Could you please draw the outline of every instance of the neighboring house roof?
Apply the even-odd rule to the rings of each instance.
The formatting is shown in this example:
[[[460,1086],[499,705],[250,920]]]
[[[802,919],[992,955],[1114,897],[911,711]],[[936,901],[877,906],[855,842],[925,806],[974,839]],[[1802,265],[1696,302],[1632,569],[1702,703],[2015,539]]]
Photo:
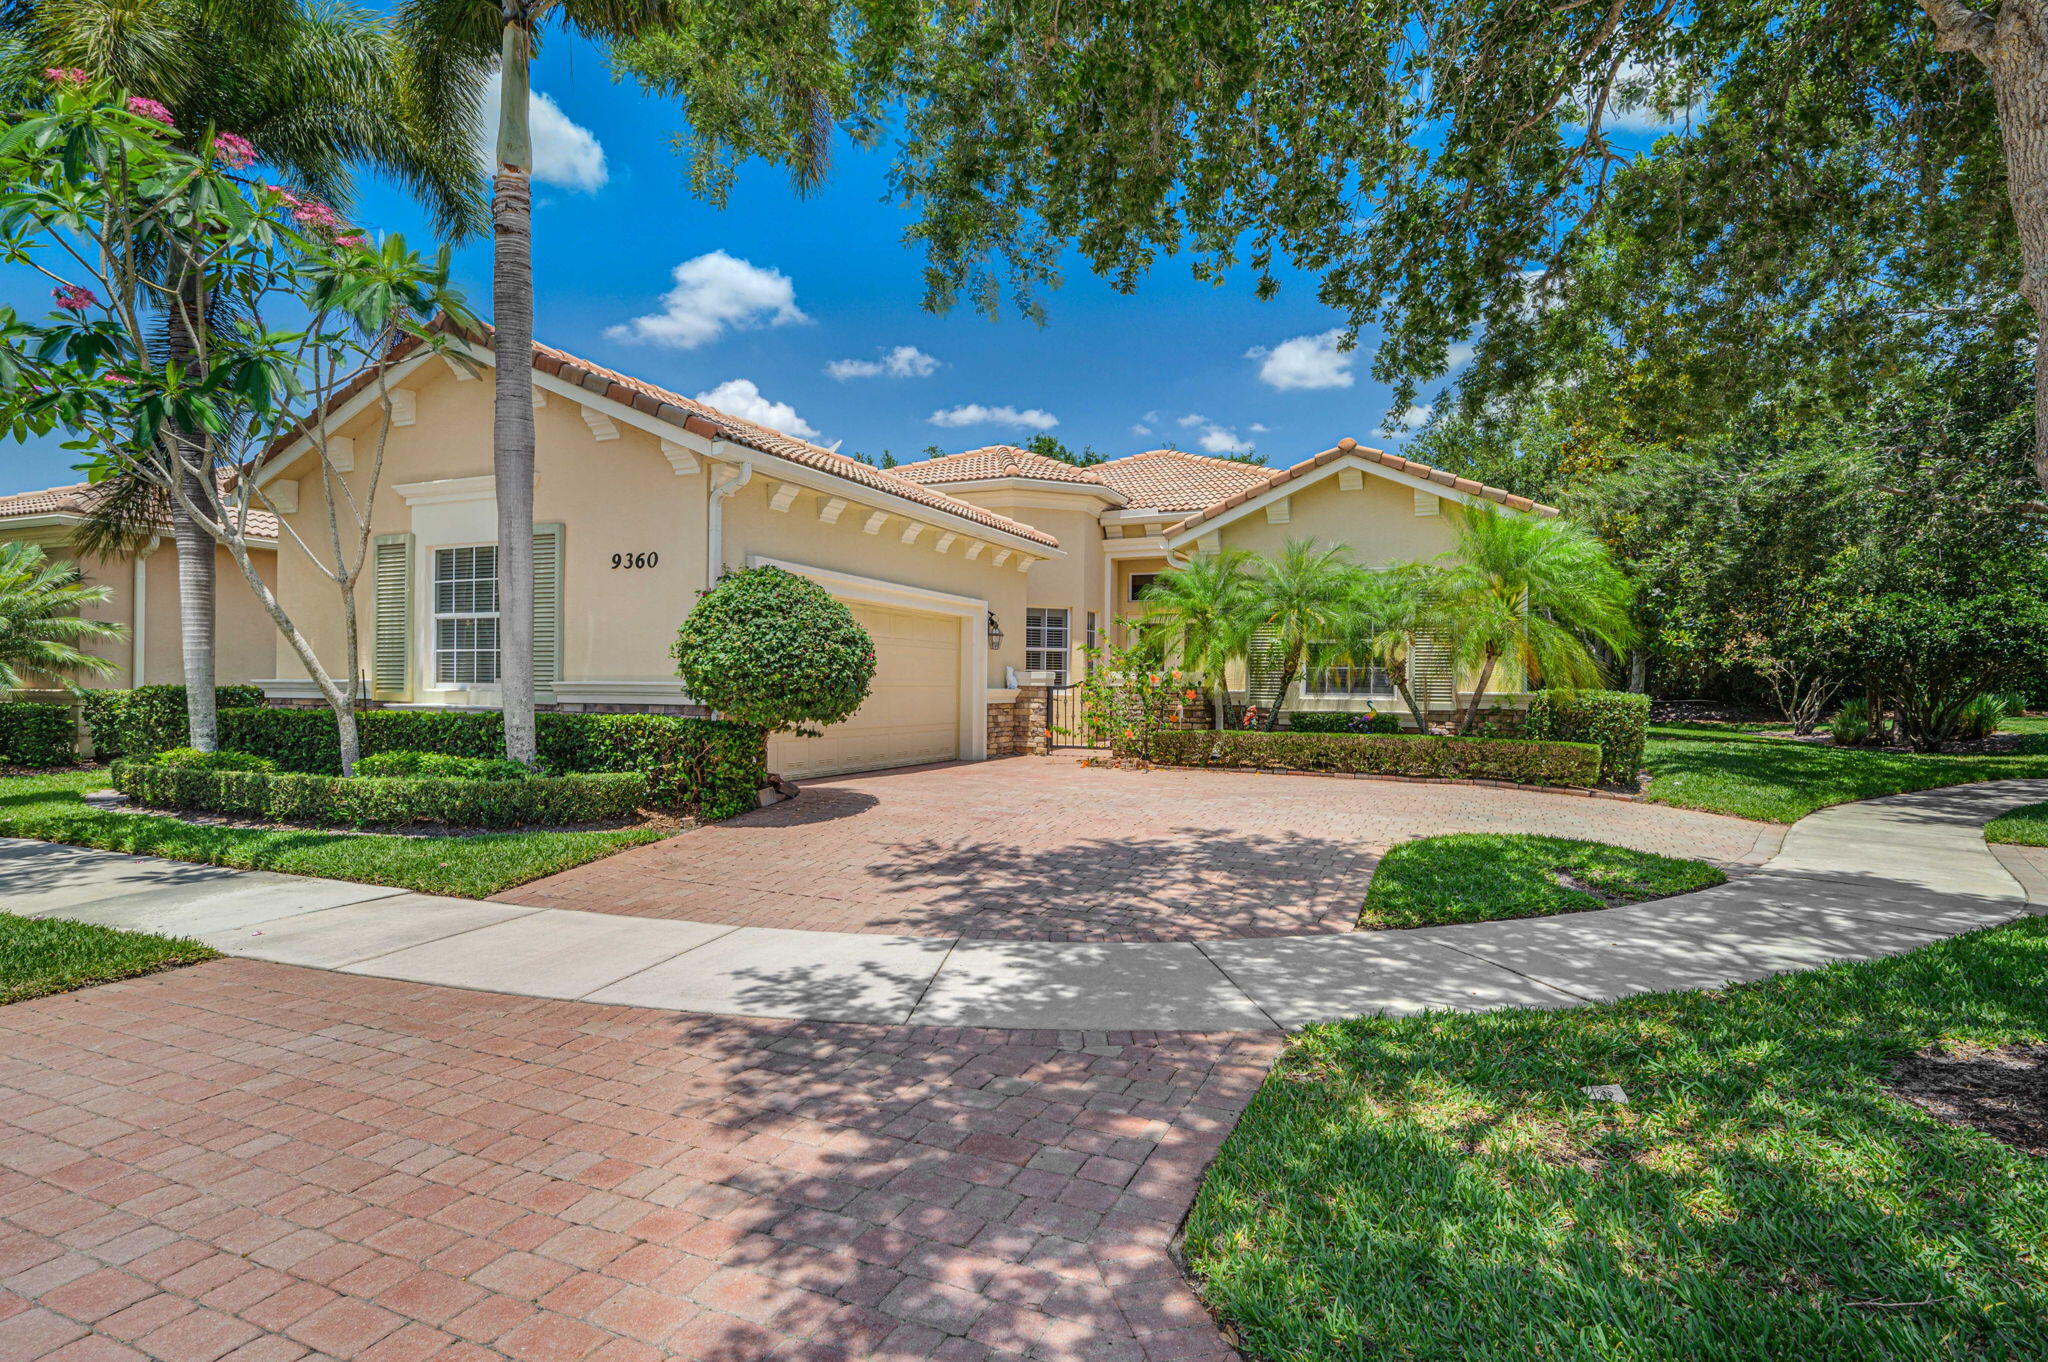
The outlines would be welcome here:
[[[1558,516],[1557,509],[1493,486],[1457,476],[1447,471],[1365,446],[1348,437],[1334,447],[1278,473],[1273,473],[1166,529],[1167,538],[1181,537],[1292,481],[1299,480],[1341,459],[1352,458],[1442,486],[1449,491],[1503,505],[1514,510],[1544,516]]]
[[[84,517],[91,514],[96,495],[93,484],[82,483],[52,488],[0,496],[0,520],[40,516]],[[248,534],[257,539],[275,539],[279,532],[276,517],[268,512],[252,509],[248,517]],[[166,521],[164,527],[167,532],[170,524]]]
[[[1012,478],[1061,483],[1078,483],[1099,486],[1106,485],[1096,466],[1082,467],[1006,445],[992,445],[968,451],[937,457],[901,466],[895,472],[925,485]]]
[[[1272,474],[1268,467],[1196,455],[1177,450],[1157,449],[1106,462],[1093,468],[1103,482],[1126,497],[1131,507],[1178,511],[1199,511],[1243,489],[1263,482]]]
[[[794,462],[1012,536],[1057,549],[1060,541],[1045,531],[947,495],[889,470],[883,470],[721,410],[535,341],[532,362],[535,369],[707,438],[720,438]],[[376,381],[378,366],[367,366],[331,397],[326,408],[333,411],[371,387]],[[420,343],[409,335],[392,347],[383,367],[403,362]],[[265,461],[286,450],[304,431],[306,422],[274,440],[266,453]],[[494,350],[495,332],[485,326],[478,343]],[[437,318],[434,328],[446,330],[445,322]]]

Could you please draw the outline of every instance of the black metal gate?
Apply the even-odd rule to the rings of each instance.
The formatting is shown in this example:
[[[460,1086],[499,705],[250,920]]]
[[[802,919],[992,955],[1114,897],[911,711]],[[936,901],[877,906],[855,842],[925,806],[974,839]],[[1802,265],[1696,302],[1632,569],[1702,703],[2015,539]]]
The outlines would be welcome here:
[[[1050,746],[1054,748],[1083,748],[1104,745],[1090,722],[1082,685],[1076,682],[1048,687],[1048,722]]]

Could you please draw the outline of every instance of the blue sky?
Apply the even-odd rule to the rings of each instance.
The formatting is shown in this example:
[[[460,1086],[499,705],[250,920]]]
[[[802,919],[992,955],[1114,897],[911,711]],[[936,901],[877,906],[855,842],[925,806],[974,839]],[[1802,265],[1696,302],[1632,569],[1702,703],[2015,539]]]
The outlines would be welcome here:
[[[778,171],[748,166],[724,212],[693,199],[670,140],[682,123],[677,109],[612,81],[600,50],[556,37],[538,60],[536,235],[537,336],[619,370],[847,450],[915,459],[931,443],[950,451],[1025,439],[1043,428],[1069,444],[1117,455],[1166,444],[1203,452],[1253,451],[1277,467],[1308,457],[1348,435],[1385,448],[1399,440],[1380,433],[1391,395],[1367,376],[1370,343],[1339,356],[1322,339],[1340,318],[1315,300],[1312,278],[1284,275],[1278,298],[1259,302],[1248,271],[1217,287],[1193,280],[1183,260],[1163,261],[1132,295],[1119,294],[1072,259],[1043,326],[1008,315],[993,322],[968,308],[937,316],[921,309],[921,254],[901,239],[911,214],[884,201],[888,147],[865,152],[844,143],[824,190],[799,201]],[[37,446],[0,445],[0,491],[68,482],[72,457],[52,440]],[[398,230],[418,245],[430,239],[422,213],[398,190],[366,181],[351,216],[372,234]],[[479,312],[488,314],[489,244],[479,240],[458,251],[458,275]],[[0,280],[0,301],[42,312],[48,290],[16,273]],[[836,360],[881,369],[871,376],[833,377]],[[666,319],[664,298],[680,290],[687,304]]]

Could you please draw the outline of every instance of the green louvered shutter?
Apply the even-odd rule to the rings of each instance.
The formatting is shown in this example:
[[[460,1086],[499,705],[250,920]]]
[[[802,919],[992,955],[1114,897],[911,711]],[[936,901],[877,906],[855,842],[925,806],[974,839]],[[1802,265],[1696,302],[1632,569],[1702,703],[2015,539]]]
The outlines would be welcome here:
[[[413,534],[380,534],[373,539],[373,613],[371,675],[373,698],[384,700],[409,699],[411,674]]]
[[[564,527],[560,522],[534,526],[534,591],[533,672],[537,698],[552,702],[551,687],[561,679],[563,620],[562,590]]]

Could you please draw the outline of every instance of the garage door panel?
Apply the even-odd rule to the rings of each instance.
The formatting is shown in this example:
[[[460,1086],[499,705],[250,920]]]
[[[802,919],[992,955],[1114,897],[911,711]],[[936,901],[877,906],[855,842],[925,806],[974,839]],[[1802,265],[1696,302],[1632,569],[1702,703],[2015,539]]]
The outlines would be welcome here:
[[[779,736],[770,742],[770,767],[786,776],[813,776],[951,760],[959,756],[960,623],[955,617],[849,603],[849,609],[876,642],[877,666],[869,696],[854,716],[813,738]]]

